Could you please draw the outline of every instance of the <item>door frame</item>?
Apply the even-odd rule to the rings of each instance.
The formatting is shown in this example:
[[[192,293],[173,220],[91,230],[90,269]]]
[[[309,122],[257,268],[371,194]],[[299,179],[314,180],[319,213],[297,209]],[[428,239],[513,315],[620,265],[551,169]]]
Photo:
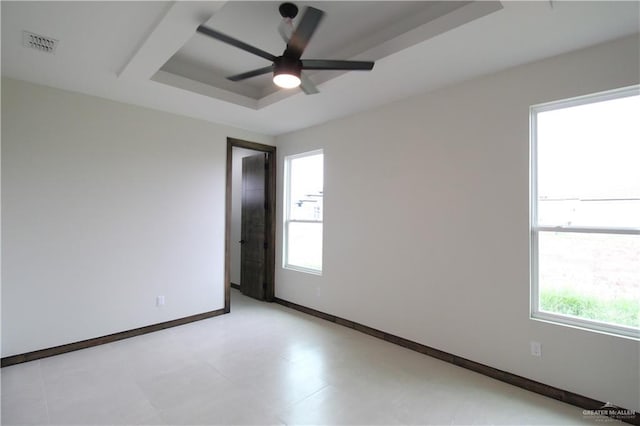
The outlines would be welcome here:
[[[228,137],[227,138],[226,183],[225,210],[225,305],[224,309],[225,313],[230,313],[230,292],[231,284],[230,280],[231,258],[231,225],[232,203],[232,179],[233,147],[243,148],[268,153],[266,179],[266,210],[265,231],[267,246],[265,256],[265,300],[270,302],[274,300],[275,292],[275,274],[276,228],[276,147],[259,143]]]

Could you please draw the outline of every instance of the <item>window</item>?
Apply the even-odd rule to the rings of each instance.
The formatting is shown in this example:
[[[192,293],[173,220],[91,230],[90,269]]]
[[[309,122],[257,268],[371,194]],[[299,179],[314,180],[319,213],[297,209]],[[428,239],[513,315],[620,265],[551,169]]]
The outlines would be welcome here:
[[[322,272],[323,207],[323,155],[322,150],[285,157],[285,191],[283,267],[290,269],[319,274]]]
[[[531,107],[531,266],[532,284],[531,311],[534,318],[636,338],[640,338],[640,120],[640,94],[638,86]]]

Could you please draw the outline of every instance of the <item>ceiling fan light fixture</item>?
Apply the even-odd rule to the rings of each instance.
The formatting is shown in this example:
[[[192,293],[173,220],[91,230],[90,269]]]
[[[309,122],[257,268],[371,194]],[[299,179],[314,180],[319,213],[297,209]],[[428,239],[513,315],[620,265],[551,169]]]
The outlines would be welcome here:
[[[274,68],[273,83],[282,88],[289,89],[300,86],[301,82],[300,78],[302,66],[300,60],[292,60],[281,56],[274,64]]]
[[[276,85],[282,88],[288,89],[297,87],[301,84],[301,80],[298,76],[294,74],[284,73],[274,74],[273,81]]]

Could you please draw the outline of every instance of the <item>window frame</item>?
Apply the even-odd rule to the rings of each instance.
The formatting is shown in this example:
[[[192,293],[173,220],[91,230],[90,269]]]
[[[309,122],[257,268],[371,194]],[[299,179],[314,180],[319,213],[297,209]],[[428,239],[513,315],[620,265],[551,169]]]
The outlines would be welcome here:
[[[323,171],[324,169],[324,153],[323,148],[311,151],[284,156],[284,195],[283,224],[283,246],[282,267],[285,269],[321,276],[323,272],[324,262],[324,243],[321,255],[321,269],[309,268],[289,263],[289,227],[290,223],[314,223],[322,225],[321,238],[324,239],[324,203],[323,205],[322,220],[300,220],[290,219],[291,213],[291,161],[298,159],[318,155],[323,155]],[[324,171],[323,173],[323,195],[324,193]]]
[[[638,96],[640,92],[640,84],[627,87],[562,100],[549,102],[530,106],[529,110],[530,126],[530,220],[529,226],[530,230],[530,318],[536,320],[598,332],[633,339],[640,340],[640,328],[631,327],[555,313],[541,311],[539,307],[539,279],[538,275],[539,241],[539,232],[546,232],[596,234],[609,234],[640,235],[640,228],[611,227],[601,226],[596,227],[558,226],[542,226],[537,223],[538,197],[537,185],[538,179],[537,134],[537,117],[539,113],[633,96]]]

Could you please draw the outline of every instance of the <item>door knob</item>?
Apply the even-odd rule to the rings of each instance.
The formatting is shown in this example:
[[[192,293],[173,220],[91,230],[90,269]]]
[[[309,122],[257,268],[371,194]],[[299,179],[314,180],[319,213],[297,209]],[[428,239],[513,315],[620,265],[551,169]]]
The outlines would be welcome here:
[[[237,242],[241,243],[239,244],[244,244],[246,241],[243,239]]]

